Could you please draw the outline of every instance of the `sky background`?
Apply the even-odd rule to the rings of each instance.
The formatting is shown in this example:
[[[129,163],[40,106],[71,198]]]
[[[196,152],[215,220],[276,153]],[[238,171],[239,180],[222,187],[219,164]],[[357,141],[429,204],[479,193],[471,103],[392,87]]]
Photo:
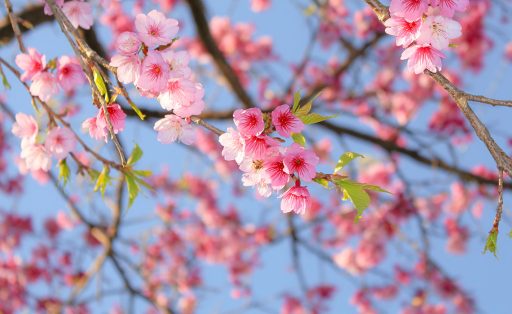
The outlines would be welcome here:
[[[505,218],[501,228],[498,257],[482,253],[485,235],[494,217],[495,204],[491,203],[486,206],[481,220],[471,224],[475,237],[471,238],[465,255],[457,256],[447,253],[444,248],[445,242],[432,237],[432,256],[444,269],[475,297],[480,313],[497,314],[512,313],[512,303],[509,298],[512,279],[512,240],[506,236],[511,227]],[[256,26],[255,36],[270,35],[273,39],[273,48],[285,63],[294,63],[301,59],[309,34],[305,19],[293,0],[274,0],[271,10],[256,14],[249,10],[249,1],[207,0],[210,16],[230,16],[233,21],[248,21]],[[163,146],[157,142],[152,128],[140,123],[129,122],[122,138],[128,150],[137,142],[145,152],[141,165],[147,169],[163,169],[166,164],[172,177],[178,178],[183,172],[203,173],[206,177],[218,178],[205,157],[180,145]],[[299,290],[296,278],[292,271],[289,241],[265,249],[262,258],[264,266],[249,277],[256,300],[276,313],[282,301],[275,296],[284,293],[297,294]],[[484,71],[475,74],[468,72],[463,76],[466,91],[495,98],[512,99],[512,65],[502,59],[504,43],[512,39],[512,28],[508,25],[491,33],[496,47],[487,57]],[[0,194],[0,208],[26,214],[39,219],[53,215],[60,210],[67,211],[66,205],[51,185],[43,186],[27,177],[25,196],[18,199],[6,198]],[[230,285],[224,267],[207,265],[204,272],[207,284],[215,289],[201,292],[205,301],[201,303],[197,313],[238,313],[263,313],[258,310],[246,311],[242,309],[246,301],[229,298]],[[330,304],[330,313],[355,313],[349,301],[355,289],[348,279],[334,271],[315,257],[302,252],[301,256],[308,283],[327,282],[338,286],[336,297]],[[273,197],[265,201],[255,198],[251,190],[239,199],[232,199],[230,182],[220,179],[218,188],[222,208],[235,202],[247,221],[256,221],[263,216],[277,221],[284,220],[278,209],[278,200]],[[50,57],[72,53],[56,24],[47,24],[24,36],[25,42]],[[504,144],[507,135],[512,133],[509,129],[512,116],[512,110],[476,104],[472,107],[496,136],[500,144]],[[121,232],[136,239],[153,222],[149,218],[157,200],[148,195],[139,197],[125,217],[127,221],[139,221]],[[494,170],[494,165],[485,147],[476,141],[467,147],[456,147],[461,166],[467,169],[482,164]],[[25,90],[10,77],[13,89],[7,92],[7,103],[14,112],[34,112]],[[404,157],[402,167],[408,177],[414,179],[428,176],[441,179],[445,177]],[[210,82],[205,84],[207,104],[219,108],[230,108],[235,102],[224,93],[217,94]],[[189,14],[183,5],[168,15],[183,22],[183,35],[190,35],[193,31]],[[429,113],[434,111],[436,103],[426,105],[411,125],[416,128],[426,130]],[[346,140],[345,144],[353,151],[377,158],[382,154],[370,146]],[[313,139],[333,138],[333,157],[344,152],[339,140],[314,127],[310,134]],[[12,43],[0,49],[0,56],[13,61],[18,47]],[[127,300],[113,297],[96,304],[96,313],[107,313],[110,303]],[[332,121],[366,131],[370,130],[350,118],[339,117]],[[276,80],[288,81],[290,73],[281,66],[267,65],[277,74]],[[371,60],[357,64],[365,77],[370,78],[374,73]],[[395,313],[401,304],[383,302],[379,309],[383,313]],[[75,126],[94,112],[93,107],[85,106],[82,112],[74,118]],[[510,222],[512,197],[505,195],[505,214]],[[90,100],[90,93],[83,88],[79,101],[84,105]],[[336,50],[324,52],[317,49],[316,53],[318,57],[335,56]],[[110,35],[104,30],[99,32],[104,43],[110,43]],[[101,213],[103,205],[96,200],[92,209]],[[415,226],[404,226],[403,232],[417,233]],[[143,106],[159,108],[156,101],[146,101]],[[26,1],[14,1],[15,10],[21,8]],[[446,66],[458,67],[452,55]],[[499,13],[494,11],[495,16],[488,20],[490,30],[497,27],[491,20]],[[445,149],[434,147],[442,156],[447,157]],[[95,256],[84,252],[84,262]],[[95,195],[89,190],[89,194],[79,194],[84,199]],[[47,293],[41,288],[34,287],[36,293]],[[368,276],[368,282],[379,281],[373,276]],[[225,129],[228,124],[215,122],[218,126]],[[314,189],[314,193],[325,195],[320,189]],[[407,256],[399,256],[399,260],[409,261]],[[125,1],[124,6],[129,7],[133,1]],[[11,139],[13,148],[20,145]],[[105,274],[112,270],[107,264]],[[12,173],[17,168],[11,163]],[[94,292],[92,287],[85,294]],[[180,206],[188,206],[185,200]]]

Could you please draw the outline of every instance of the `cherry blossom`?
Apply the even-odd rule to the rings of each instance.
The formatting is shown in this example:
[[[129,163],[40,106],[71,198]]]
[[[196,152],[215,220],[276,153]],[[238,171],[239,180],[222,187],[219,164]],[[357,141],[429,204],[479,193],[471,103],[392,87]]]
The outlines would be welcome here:
[[[125,124],[126,115],[119,104],[113,103],[109,105],[108,104],[107,109],[114,133],[120,132],[124,130]],[[107,129],[108,123],[103,109],[100,108],[96,117],[96,122],[98,127]]]
[[[31,142],[34,142],[36,137],[38,133],[38,124],[33,116],[22,113],[17,113],[15,117],[15,122],[12,127],[12,133],[19,138],[26,139]]]
[[[434,49],[441,50],[448,48],[450,40],[457,38],[461,35],[461,25],[457,22],[448,18],[441,16],[428,16],[421,25],[420,32],[421,35],[416,39],[419,44],[431,44]]]
[[[123,55],[128,56],[134,55],[138,53],[141,48],[141,42],[136,33],[130,32],[124,32],[118,36],[116,43],[117,50]]]
[[[281,197],[281,212],[286,213],[293,212],[300,215],[304,215],[309,208],[311,203],[311,197],[309,192],[307,188],[298,184],[288,189]]]
[[[158,51],[150,51],[143,61],[141,67],[140,74],[139,78],[136,83],[137,87],[150,92],[158,94],[163,91],[167,88],[167,83],[169,79],[169,68],[162,56]]]
[[[441,59],[446,57],[444,54],[438,50],[428,44],[426,45],[414,45],[408,48],[402,53],[401,58],[403,60],[408,59],[407,67],[413,71],[417,74],[423,73],[424,70],[428,70],[435,73],[442,68]]]
[[[40,170],[47,172],[50,170],[52,161],[50,152],[41,144],[36,144],[29,141],[22,141],[21,149],[22,148],[20,156],[24,159],[27,169],[35,171]]]
[[[143,14],[137,14],[135,21],[135,26],[141,41],[149,47],[153,47],[170,43],[172,39],[178,32],[178,21],[166,18],[162,13],[152,9],[147,15]]]
[[[401,17],[393,16],[386,20],[384,24],[386,27],[386,33],[391,35],[396,36],[396,45],[398,46],[407,47],[417,39],[420,35],[420,28],[422,24],[421,19],[418,19],[413,21],[409,21]]]
[[[63,4],[62,10],[67,17],[70,21],[72,25],[76,28],[80,27],[84,29],[90,29],[93,23],[92,7],[91,4],[85,1],[68,1]]]
[[[79,63],[76,59],[66,56],[62,56],[64,57],[59,58],[57,68],[57,78],[60,85],[64,90],[69,92],[77,87],[77,85],[84,83],[85,79],[82,69]]]
[[[293,133],[299,133],[303,130],[304,126],[303,122],[292,113],[288,105],[282,105],[275,108],[272,112],[272,122],[276,129],[276,130],[281,136],[288,137]]]
[[[296,174],[303,180],[307,182],[312,180],[316,175],[316,166],[320,160],[313,151],[306,149],[295,143],[286,149],[284,156],[284,171],[290,174]]]
[[[15,61],[17,66],[24,70],[21,76],[22,81],[27,81],[31,80],[34,76],[38,74],[44,70],[46,66],[46,57],[38,52],[33,48],[29,48],[28,53],[22,53],[17,55]]]
[[[240,133],[244,136],[255,136],[260,135],[263,131],[265,127],[261,110],[258,108],[252,108],[248,109],[238,109],[233,112],[234,122],[238,129]]]
[[[226,132],[219,136],[219,143],[223,146],[222,155],[225,160],[235,160],[239,165],[245,157],[245,142],[243,138],[240,133],[232,128],[227,128],[227,132]]]
[[[53,96],[57,94],[59,90],[59,83],[57,79],[54,74],[47,72],[41,72],[32,77],[32,83],[30,86],[30,91],[33,96],[39,97],[42,101],[46,101],[50,100]]]
[[[176,141],[179,141],[186,145],[190,145],[195,141],[194,131],[193,127],[183,119],[175,115],[170,114],[159,120],[155,123],[154,128],[158,133],[157,138],[158,141],[164,144],[169,144]]]
[[[408,21],[415,21],[421,18],[423,14],[428,10],[429,0],[391,0],[389,9],[392,15],[394,15],[402,17]]]
[[[134,55],[127,56],[120,54],[122,55],[114,55],[111,60],[110,65],[117,68],[117,76],[119,80],[123,83],[127,84],[131,83],[135,83],[139,80],[141,66],[141,62],[138,56]]]
[[[72,131],[67,128],[56,127],[51,130],[46,136],[45,145],[46,150],[52,154],[55,158],[59,160],[65,158],[69,153],[73,151],[76,145],[76,139]]]

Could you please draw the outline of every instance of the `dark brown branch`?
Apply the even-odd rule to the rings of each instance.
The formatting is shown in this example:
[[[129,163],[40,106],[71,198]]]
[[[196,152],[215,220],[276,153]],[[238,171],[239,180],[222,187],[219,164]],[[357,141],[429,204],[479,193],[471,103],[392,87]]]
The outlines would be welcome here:
[[[206,14],[206,10],[204,4],[201,0],[185,0],[190,7],[190,11],[193,17],[198,35],[205,48],[212,58],[218,70],[222,73],[233,92],[234,92],[245,108],[256,107],[250,96],[244,88],[233,69],[229,64],[225,57],[218,47],[210,32]]]
[[[52,21],[53,17],[45,15],[43,11],[43,5],[31,5],[26,7],[20,12],[15,14],[19,21],[20,31],[24,33],[33,29],[39,25]],[[10,42],[14,37],[15,39],[15,34],[12,27],[8,15],[0,21],[0,44],[4,45]]]

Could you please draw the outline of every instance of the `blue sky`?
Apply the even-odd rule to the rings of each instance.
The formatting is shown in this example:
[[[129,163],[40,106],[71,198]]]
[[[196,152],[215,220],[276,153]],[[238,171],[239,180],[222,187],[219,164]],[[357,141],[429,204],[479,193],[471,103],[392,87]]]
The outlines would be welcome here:
[[[504,221],[501,229],[498,258],[482,253],[485,235],[494,217],[495,203],[488,203],[481,220],[471,225],[477,235],[471,239],[467,254],[462,256],[449,255],[444,249],[444,242],[432,237],[432,254],[435,259],[474,296],[482,313],[497,314],[509,314],[512,304],[508,300],[509,284],[512,280],[512,240],[506,236],[511,226]],[[210,15],[231,16],[234,21],[248,21],[256,25],[256,36],[269,35],[273,37],[274,49],[285,63],[293,63],[300,59],[308,38],[308,31],[304,18],[293,0],[273,0],[273,9],[257,15],[249,10],[247,0],[239,1],[207,1]],[[161,146],[151,128],[140,123],[130,122],[122,137],[128,149],[138,143],[146,151],[141,164],[146,168],[160,169],[167,163],[172,177],[177,177],[185,171],[203,173],[207,176],[217,178],[206,159],[179,145]],[[249,278],[257,300],[276,311],[281,301],[275,297],[284,292],[296,295],[299,291],[296,277],[291,270],[290,245],[286,241],[265,250],[262,258],[264,266]],[[486,58],[486,70],[476,74],[466,72],[463,78],[468,91],[497,98],[512,99],[512,65],[502,60],[503,43],[511,40],[510,26],[508,32],[502,29],[500,35],[492,34],[496,48]],[[22,199],[6,199],[0,195],[0,207],[24,213],[36,218],[54,215],[57,210],[68,210],[51,185],[42,186],[31,179],[26,179],[27,194]],[[323,280],[339,287],[336,298],[330,305],[331,313],[351,313],[355,312],[348,302],[355,287],[345,278],[311,255],[301,252],[303,267],[306,271],[307,281],[311,284]],[[230,285],[224,268],[216,266],[206,266],[204,273],[208,285],[217,287],[219,292],[202,292],[206,298],[197,313],[221,313],[244,305],[244,301],[234,301],[229,298]],[[231,182],[219,181],[219,192],[221,205],[236,203],[248,221],[254,221],[266,211],[265,215],[284,224],[283,216],[278,212],[278,200],[272,198],[268,201],[255,200],[251,190],[239,199],[232,199],[229,193]],[[48,25],[24,36],[27,44],[52,57],[71,52],[57,25]],[[505,143],[503,134],[510,134],[508,128],[512,113],[511,109],[490,107],[476,103],[473,107],[481,119],[489,125],[501,144]],[[456,147],[460,164],[468,169],[478,164],[484,164],[493,169],[494,165],[484,146],[476,141],[467,147]],[[25,91],[17,84],[12,84],[14,89],[7,93],[9,107],[15,111],[29,112],[33,111]],[[138,220],[149,215],[156,201],[147,195],[139,198],[126,216],[126,220]],[[413,179],[432,175],[431,170],[404,158],[403,171]],[[411,126],[426,130],[428,114],[435,110],[436,104],[432,103],[425,107]],[[193,30],[187,10],[182,6],[170,15],[184,21],[184,34],[190,34]],[[372,147],[348,140],[351,150],[375,157],[381,156],[380,152]],[[338,140],[315,128],[310,134],[317,139],[328,136],[333,139],[334,156],[343,152]],[[12,43],[0,49],[0,57],[13,60],[18,48]],[[123,234],[137,239],[146,224],[124,229]],[[223,94],[211,105],[217,108],[228,107],[233,103],[229,97]],[[354,126],[359,129],[368,130],[346,117],[338,117],[333,122]],[[374,74],[372,66],[365,62],[358,64],[367,79]],[[382,303],[382,313],[396,313],[399,304]],[[84,107],[81,114],[73,120],[78,124],[84,116],[92,115],[93,107]],[[291,75],[280,67],[271,67],[284,82]],[[117,300],[113,298],[97,305],[98,313],[106,313],[108,304]],[[314,54],[323,58],[337,54],[336,50],[325,52],[318,50]],[[512,199],[506,194],[505,203],[505,213],[509,218]],[[90,92],[84,90],[78,100],[84,104],[89,102]],[[214,93],[212,84],[206,84],[206,99]],[[106,210],[105,206],[96,200],[94,211]],[[403,232],[417,232],[412,225],[404,227]],[[106,32],[100,32],[102,39],[108,42],[110,37]],[[20,8],[25,1],[13,1],[15,8]],[[158,108],[158,103],[145,101],[145,105]],[[456,66],[456,62],[451,58],[446,64]],[[446,149],[436,148],[442,154],[446,157]],[[322,191],[315,189],[317,195],[326,195]],[[226,128],[226,123],[216,123],[220,127]],[[371,276],[367,280],[373,283],[376,279]],[[263,313],[255,310],[243,313]],[[87,195],[94,195],[89,187]],[[16,148],[19,144],[13,141],[12,146]],[[113,270],[107,265],[106,273]],[[126,1],[128,8],[133,1]],[[90,288],[86,292],[93,293],[94,289]],[[398,258],[407,262],[407,257]],[[36,292],[45,294],[36,287]],[[78,185],[72,184],[70,190]]]

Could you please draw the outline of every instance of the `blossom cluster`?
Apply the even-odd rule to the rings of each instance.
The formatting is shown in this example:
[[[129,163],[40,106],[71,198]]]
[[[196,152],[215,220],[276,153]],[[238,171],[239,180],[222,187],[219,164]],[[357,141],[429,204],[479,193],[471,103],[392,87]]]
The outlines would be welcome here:
[[[47,172],[51,169],[52,157],[58,160],[66,158],[69,153],[73,151],[76,145],[76,140],[75,136],[71,130],[65,127],[54,127],[48,132],[44,141],[40,141],[39,135],[39,128],[37,122],[33,116],[22,113],[18,113],[15,117],[15,122],[12,128],[12,133],[21,139],[21,158],[24,165],[25,169],[33,171],[42,171]]]
[[[75,58],[67,56],[63,56],[56,60],[52,60],[46,63],[46,56],[40,53],[33,48],[29,48],[27,53],[21,53],[16,56],[15,63],[24,71],[21,75],[21,80],[26,81],[32,81],[30,87],[30,93],[34,96],[38,97],[45,102],[58,93],[61,87],[68,94],[73,92],[76,86],[85,82],[84,75],[81,66]]]
[[[135,21],[135,32],[124,32],[119,35],[116,45],[118,53],[112,57],[110,65],[117,68],[118,79],[125,84],[133,83],[142,96],[152,98],[157,98],[162,108],[173,113],[156,122],[154,128],[159,132],[158,140],[163,143],[168,143],[178,140],[189,145],[193,140],[189,117],[201,113],[205,105],[203,100],[204,94],[203,86],[196,81],[191,70],[188,65],[189,57],[186,51],[176,51],[171,48],[179,29],[177,20],[167,18],[160,12],[154,10],[146,14],[137,14]]]
[[[442,51],[449,47],[450,41],[461,36],[461,25],[453,19],[455,13],[465,11],[469,1],[464,0],[392,0],[389,8],[391,16],[385,23],[386,29],[386,33],[396,36],[396,45],[405,48],[401,56],[402,60],[408,59],[407,68],[419,74],[426,70],[436,72],[442,68],[442,58],[446,58]]]
[[[102,108],[98,109],[97,116],[86,119],[82,124],[82,129],[89,132],[89,135],[93,138],[97,140],[103,140],[107,142],[109,133],[108,128],[108,121]],[[124,130],[126,115],[119,104],[115,103],[111,103],[106,107],[114,133],[116,134]]]
[[[76,1],[75,0],[71,1],[57,0],[55,2],[58,7],[59,7],[69,20],[74,27],[76,28],[80,27],[84,29],[90,29],[93,23],[92,5],[87,1],[80,0]],[[53,15],[52,11],[46,0],[41,0],[39,1],[45,3],[44,9],[44,13],[48,15]]]
[[[304,214],[310,205],[311,197],[307,187],[301,186],[301,180],[307,182],[312,181],[316,174],[316,166],[320,160],[314,152],[294,143],[287,147],[280,145],[286,141],[269,135],[275,131],[281,136],[287,138],[296,133],[300,133],[304,127],[304,123],[294,115],[289,105],[281,105],[274,109],[270,115],[262,113],[259,108],[241,109],[236,110],[233,115],[236,130],[228,127],[228,131],[220,136],[219,140],[223,147],[222,155],[227,160],[233,160],[238,164],[240,169],[243,173],[242,182],[244,186],[254,186],[261,197],[269,197],[273,191],[282,191],[291,181],[296,180],[281,196],[281,210],[286,213],[292,211],[298,214]]]

